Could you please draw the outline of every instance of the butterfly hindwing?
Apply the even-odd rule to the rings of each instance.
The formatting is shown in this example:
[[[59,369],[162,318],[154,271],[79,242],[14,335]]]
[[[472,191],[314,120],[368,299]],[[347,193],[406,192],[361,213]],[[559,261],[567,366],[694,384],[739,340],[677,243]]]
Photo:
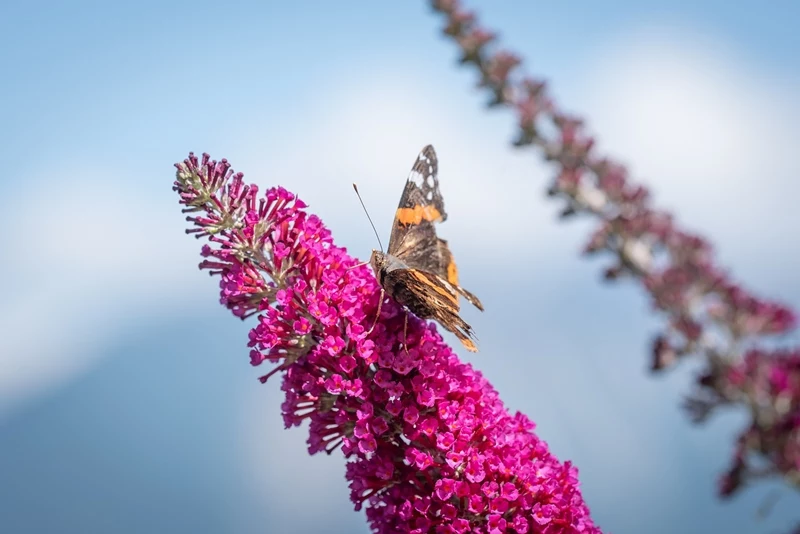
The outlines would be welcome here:
[[[476,339],[471,326],[459,316],[458,296],[450,284],[435,274],[415,269],[397,269],[386,274],[385,282],[387,287],[393,288],[393,298],[408,308],[418,317],[435,320],[447,330],[453,333],[469,351],[477,352]]]
[[[454,259],[445,240],[438,238],[437,248],[439,259],[439,263],[435,274],[446,280],[455,291],[463,296],[469,302],[482,311],[484,310],[483,305],[477,297],[459,285],[457,267]]]

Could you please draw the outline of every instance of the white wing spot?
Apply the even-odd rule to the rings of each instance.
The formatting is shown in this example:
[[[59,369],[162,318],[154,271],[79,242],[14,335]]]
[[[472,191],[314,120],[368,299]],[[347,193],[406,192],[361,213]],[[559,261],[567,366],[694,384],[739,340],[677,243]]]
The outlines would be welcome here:
[[[417,171],[414,170],[409,173],[408,181],[415,183],[418,187],[422,187],[425,181],[425,179],[423,175]]]
[[[430,188],[434,188],[436,184],[435,185],[435,180],[432,174],[429,174],[426,179],[427,184]]]

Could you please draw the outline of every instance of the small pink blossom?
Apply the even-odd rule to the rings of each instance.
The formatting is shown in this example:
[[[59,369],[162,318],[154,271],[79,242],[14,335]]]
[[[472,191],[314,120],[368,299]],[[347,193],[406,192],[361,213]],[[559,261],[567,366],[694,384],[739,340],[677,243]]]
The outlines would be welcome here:
[[[435,485],[436,495],[437,498],[442,501],[448,501],[455,491],[455,486],[456,480],[448,478],[444,478],[436,481]]]

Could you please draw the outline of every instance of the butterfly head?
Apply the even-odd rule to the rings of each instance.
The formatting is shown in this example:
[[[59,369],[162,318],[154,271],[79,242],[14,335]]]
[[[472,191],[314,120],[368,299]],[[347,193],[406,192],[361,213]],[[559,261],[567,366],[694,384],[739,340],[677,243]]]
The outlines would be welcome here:
[[[387,261],[385,253],[381,251],[373,249],[370,258],[369,262],[376,276],[380,278],[380,272],[385,268]]]

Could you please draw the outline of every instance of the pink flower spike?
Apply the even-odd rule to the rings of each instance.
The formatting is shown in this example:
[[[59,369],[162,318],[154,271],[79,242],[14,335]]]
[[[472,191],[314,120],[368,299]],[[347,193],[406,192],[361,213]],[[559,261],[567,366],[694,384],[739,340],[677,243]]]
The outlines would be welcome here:
[[[355,510],[364,508],[372,533],[449,532],[504,532],[521,528],[539,512],[564,526],[564,532],[601,533],[593,524],[575,478],[563,474],[570,470],[553,456],[526,419],[509,413],[488,381],[477,371],[460,360],[431,324],[407,314],[389,298],[374,329],[380,287],[368,268],[350,269],[360,262],[335,245],[329,231],[319,219],[304,210],[305,204],[284,188],[271,188],[259,199],[257,187],[245,185],[242,173],[234,173],[227,161],[217,163],[204,154],[201,162],[192,154],[177,166],[175,186],[181,204],[194,214],[195,235],[209,237],[201,267],[219,276],[221,301],[238,317],[258,316],[247,339],[252,365],[273,365],[262,381],[279,375],[285,399],[280,408],[287,428],[308,422],[308,449],[311,454],[341,450],[348,458],[346,476]],[[495,64],[495,76],[508,77],[514,63],[511,57]],[[542,512],[534,507],[540,502],[556,503]],[[492,499],[482,496],[481,485],[491,488]]]

